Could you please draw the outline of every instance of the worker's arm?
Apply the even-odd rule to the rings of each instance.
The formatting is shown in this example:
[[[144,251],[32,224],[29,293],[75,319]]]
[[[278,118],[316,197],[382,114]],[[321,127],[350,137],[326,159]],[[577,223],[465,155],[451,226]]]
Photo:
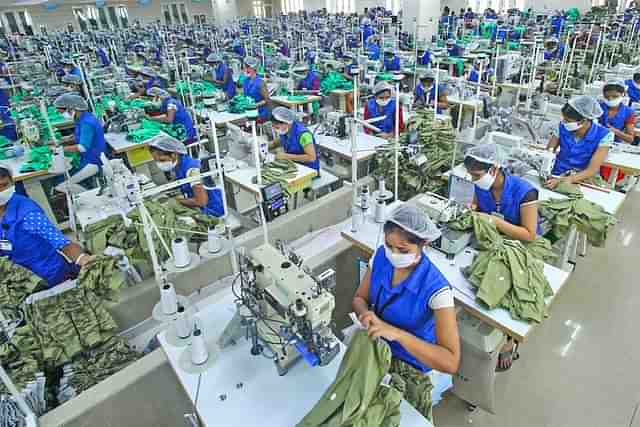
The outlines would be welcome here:
[[[279,153],[275,156],[279,160],[291,160],[297,162],[312,162],[316,160],[317,156],[311,133],[305,131],[300,137],[299,143],[303,148],[305,154],[299,154]]]
[[[444,109],[449,109],[448,97],[446,92],[442,92],[438,94],[438,104],[437,102],[438,108],[445,110]]]
[[[370,311],[369,306],[369,302],[368,298],[370,285],[371,274],[371,270],[372,269],[368,268],[364,277],[363,278],[361,283],[356,292],[352,302],[352,307],[355,313],[359,318],[366,313]]]
[[[364,120],[366,121],[370,119],[371,118],[371,114],[368,108],[368,103],[365,103],[364,114]],[[372,134],[374,133],[373,130],[368,128],[369,127],[364,127],[364,132],[367,134]],[[375,123],[372,125],[375,126]]]
[[[232,79],[232,70],[228,67],[225,71],[223,81],[220,83],[225,87]]]
[[[95,134],[93,127],[87,124],[82,124],[80,128],[80,136],[79,141],[75,141],[76,143],[72,145],[67,145],[63,146],[63,150],[66,152],[82,153],[86,152],[90,150],[92,146]]]
[[[202,184],[196,184],[192,186],[193,192],[193,198],[177,198],[177,201],[182,205],[187,207],[196,208],[202,208],[208,205],[208,195],[206,190]]]
[[[151,117],[150,116],[150,120],[151,120],[167,124],[171,124],[174,123],[175,117],[177,110],[177,106],[173,104],[169,103],[167,106],[167,110],[165,114],[159,116]]]
[[[532,201],[522,204],[520,207],[521,225],[515,225],[501,218],[491,216],[498,230],[511,239],[523,241],[534,241],[537,237],[538,210],[537,201]],[[537,190],[536,192],[536,200],[537,198]]]
[[[617,137],[621,140],[626,143],[633,143],[635,136],[635,131],[636,119],[635,114],[631,114],[631,116],[625,121],[623,130],[619,130],[610,125],[609,125],[608,129]]]
[[[260,88],[260,92],[263,99],[262,101],[255,103],[256,107],[260,107],[266,105],[270,99],[266,83],[263,81]]]
[[[559,137],[556,135],[552,135],[549,140],[548,144],[547,145],[547,150],[549,151],[556,152],[556,151],[559,146]]]

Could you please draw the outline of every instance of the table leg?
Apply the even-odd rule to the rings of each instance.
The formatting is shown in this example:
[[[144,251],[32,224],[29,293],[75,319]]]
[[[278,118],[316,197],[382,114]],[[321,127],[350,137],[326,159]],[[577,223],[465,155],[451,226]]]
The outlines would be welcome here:
[[[33,179],[28,179],[23,182],[27,195],[41,207],[47,216],[55,226],[59,225],[56,219],[52,209],[50,205],[49,200],[46,194],[42,185],[41,180]]]
[[[609,183],[608,181],[609,186],[611,189],[615,189],[615,187],[619,173],[619,168],[615,167],[614,166],[611,170],[611,173],[609,177]]]

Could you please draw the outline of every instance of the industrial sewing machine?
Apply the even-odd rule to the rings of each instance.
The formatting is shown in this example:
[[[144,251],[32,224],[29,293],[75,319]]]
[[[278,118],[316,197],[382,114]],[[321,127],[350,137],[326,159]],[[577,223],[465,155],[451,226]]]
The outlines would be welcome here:
[[[238,298],[236,314],[223,333],[219,341],[221,348],[231,344],[244,335],[252,341],[251,352],[254,356],[272,355],[279,375],[285,375],[290,367],[302,357],[311,366],[324,366],[331,362],[339,352],[339,343],[331,329],[333,311],[335,307],[335,299],[332,291],[335,286],[335,272],[329,269],[315,278],[306,270],[301,267],[303,260],[281,243],[279,249],[266,244],[253,250],[247,256],[241,249],[238,257],[239,271],[239,284],[234,284],[233,291]]]
[[[470,243],[472,235],[471,231],[459,231],[450,229],[447,225],[447,223],[457,218],[468,209],[461,203],[451,198],[447,199],[434,193],[427,192],[415,200],[415,204],[434,221],[439,225],[442,234],[440,238],[435,241],[431,242],[431,246],[446,254],[448,258],[452,258],[466,248]],[[473,184],[469,181],[471,191],[473,191]],[[449,179],[457,179],[453,174]]]

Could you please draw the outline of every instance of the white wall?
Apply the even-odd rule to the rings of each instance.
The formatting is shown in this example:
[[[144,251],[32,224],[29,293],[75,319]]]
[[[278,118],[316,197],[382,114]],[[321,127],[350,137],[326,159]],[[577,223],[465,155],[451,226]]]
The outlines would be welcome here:
[[[238,4],[237,0],[211,0],[213,1],[216,18],[216,25],[223,25],[227,22],[235,19],[239,16],[238,9]]]
[[[303,5],[304,9],[308,12],[316,11],[326,7],[327,3],[326,0],[303,0]]]

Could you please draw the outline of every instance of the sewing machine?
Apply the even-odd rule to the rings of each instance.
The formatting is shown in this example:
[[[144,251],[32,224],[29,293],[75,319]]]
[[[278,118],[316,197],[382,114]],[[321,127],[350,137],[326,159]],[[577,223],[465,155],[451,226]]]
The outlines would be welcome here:
[[[280,245],[280,250],[270,245],[263,245],[253,250],[246,256],[241,249],[238,258],[240,282],[233,287],[239,299],[237,312],[225,331],[219,342],[223,347],[244,335],[252,340],[251,354],[258,356],[271,353],[279,375],[285,375],[290,367],[302,357],[311,366],[326,366],[339,353],[339,342],[331,330],[332,314],[335,307],[335,300],[332,290],[335,286],[335,271],[328,270],[315,278],[307,271],[301,268],[302,260],[294,253],[288,250],[285,245]],[[266,345],[269,351],[264,352]]]
[[[447,255],[447,257],[453,257],[459,253],[470,244],[472,233],[468,231],[459,231],[449,229],[446,224],[455,219],[466,209],[457,202],[453,200],[445,198],[434,193],[427,192],[415,200],[417,207],[427,214],[432,220],[439,224],[441,230],[442,236],[435,241],[431,242],[431,246],[439,250]]]
[[[536,171],[540,177],[544,180],[551,176],[556,157],[555,153],[545,150],[535,148],[531,146],[523,146],[512,151],[509,156],[508,161],[517,162],[521,162],[525,164]],[[510,173],[514,173],[517,175],[521,175],[524,173],[517,173],[519,171],[510,169]]]

